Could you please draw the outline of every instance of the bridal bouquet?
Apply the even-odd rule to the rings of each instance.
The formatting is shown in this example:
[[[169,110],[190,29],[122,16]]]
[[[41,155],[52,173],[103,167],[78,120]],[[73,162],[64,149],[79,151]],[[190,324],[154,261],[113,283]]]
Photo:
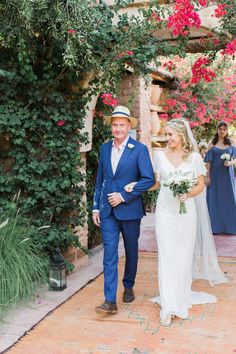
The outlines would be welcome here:
[[[171,173],[168,178],[164,186],[169,187],[169,189],[173,192],[173,196],[175,197],[179,195],[187,193],[195,184],[196,186],[197,179],[188,173],[182,173],[179,171],[174,172],[176,173]],[[185,214],[187,213],[186,206],[184,202],[180,202],[179,213],[181,214]]]

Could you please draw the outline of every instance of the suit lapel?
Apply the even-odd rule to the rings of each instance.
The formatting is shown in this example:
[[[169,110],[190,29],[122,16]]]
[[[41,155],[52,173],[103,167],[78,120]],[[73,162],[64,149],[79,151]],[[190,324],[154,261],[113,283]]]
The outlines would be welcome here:
[[[131,139],[130,137],[126,145],[122,155],[117,166],[117,168],[114,176],[116,176],[119,172],[119,171],[123,164],[124,165],[128,159],[128,158],[132,150],[132,149],[128,147],[128,145],[131,141]]]
[[[110,141],[107,147],[107,149],[105,159],[105,164],[107,164],[108,168],[109,175],[110,174],[113,178],[113,172],[112,168],[111,159],[112,143],[114,142]]]

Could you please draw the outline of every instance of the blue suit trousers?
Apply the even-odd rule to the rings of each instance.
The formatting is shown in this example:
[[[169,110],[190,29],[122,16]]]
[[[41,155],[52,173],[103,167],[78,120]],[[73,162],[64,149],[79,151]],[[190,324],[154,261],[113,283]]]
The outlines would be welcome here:
[[[123,238],[126,258],[125,263],[125,268],[123,280],[123,284],[125,288],[133,288],[137,271],[138,257],[138,240],[140,233],[140,227],[141,219],[131,220],[118,220],[112,211],[109,216],[101,219],[101,227],[104,249],[103,263],[104,271],[104,289],[105,299],[110,302],[116,303],[116,297],[118,282],[118,249],[120,233],[122,234]]]

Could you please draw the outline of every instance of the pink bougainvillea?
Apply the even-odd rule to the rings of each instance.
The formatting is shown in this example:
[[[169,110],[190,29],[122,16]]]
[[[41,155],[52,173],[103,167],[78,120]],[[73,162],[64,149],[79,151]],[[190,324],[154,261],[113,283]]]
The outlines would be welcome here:
[[[210,62],[208,58],[199,57],[195,62],[192,67],[192,76],[191,83],[196,84],[201,80],[203,80],[206,82],[211,82],[213,78],[217,77],[216,76],[216,75],[212,69],[206,67],[210,64]]]
[[[207,113],[206,107],[204,103],[198,103],[200,104],[196,107],[195,112],[196,116],[198,117],[199,121],[204,123],[205,121],[205,117]]]
[[[201,24],[201,21],[199,16],[197,12],[195,12],[194,7],[191,3],[191,1],[189,0],[176,0],[174,11],[173,15],[169,16],[168,21],[168,28],[174,29],[173,30],[173,35],[176,36],[180,35],[185,36],[189,35],[189,31],[190,27],[194,27],[199,28]]]
[[[72,29],[68,29],[67,32],[68,34],[73,35],[76,33],[76,30]]]
[[[217,4],[217,8],[216,8],[213,16],[218,17],[216,18],[220,18],[226,15],[227,14],[226,7],[227,9],[227,5],[225,4]]]
[[[204,7],[207,5],[207,0],[198,0],[199,6],[200,4],[203,8]]]
[[[169,115],[166,113],[160,113],[159,116],[161,120],[168,120]]]
[[[234,69],[235,65],[234,60],[229,58],[226,67],[222,69],[223,57],[219,56],[213,64],[208,57],[201,57],[196,60],[191,68],[191,59],[184,59],[174,58],[173,62],[176,66],[175,75],[179,80],[179,85],[177,90],[171,90],[167,98],[163,107],[165,113],[160,115],[160,119],[165,120],[182,117],[187,118],[190,122],[191,127],[195,128],[215,120],[224,120],[228,122],[236,122],[236,93],[235,89],[236,81],[236,73]],[[163,59],[163,65],[167,59]],[[192,78],[189,76],[192,71]],[[231,66],[229,64],[231,59]]]
[[[118,104],[118,100],[113,97],[112,93],[103,93],[101,96],[101,98],[104,105],[105,103],[105,105],[114,107],[115,106]]]
[[[104,117],[103,116],[103,112],[102,111],[98,111],[97,113],[100,118]]]
[[[61,126],[65,125],[65,121],[63,120],[59,120],[58,122],[57,120],[57,125],[60,126]]]
[[[104,114],[102,111],[98,111],[94,109],[92,112],[93,112],[93,117],[97,117],[101,118],[105,115]]]
[[[127,51],[121,53],[116,56],[115,59],[119,59],[125,56],[133,56],[134,54],[134,52],[132,51],[127,50]]]
[[[214,37],[213,42],[216,46],[217,45],[220,43],[219,39],[215,38]]]
[[[180,87],[183,89],[187,88],[189,84],[187,84],[189,83],[184,80],[181,80],[180,83]]]
[[[172,61],[170,60],[168,61],[162,65],[164,66],[162,67],[166,68],[171,72],[176,68],[176,64]]]
[[[160,16],[155,12],[153,11],[148,19],[149,21],[152,20],[152,19],[158,21],[156,22],[161,22],[162,20]]]
[[[175,99],[169,98],[166,100],[166,104],[167,104],[169,108],[172,108],[176,106],[178,101]]]
[[[234,55],[236,52],[236,39],[233,40],[233,41],[227,44],[225,49],[221,51],[221,54],[224,55]]]

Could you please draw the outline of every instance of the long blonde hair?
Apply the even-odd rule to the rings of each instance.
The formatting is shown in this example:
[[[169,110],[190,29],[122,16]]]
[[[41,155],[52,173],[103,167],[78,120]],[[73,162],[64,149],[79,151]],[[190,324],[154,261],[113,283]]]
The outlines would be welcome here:
[[[181,138],[182,142],[182,146],[184,153],[184,159],[186,159],[194,150],[195,152],[195,148],[193,144],[190,140],[188,135],[185,122],[187,120],[184,118],[179,118],[177,119],[173,119],[167,122],[165,125],[171,128],[176,131]]]

